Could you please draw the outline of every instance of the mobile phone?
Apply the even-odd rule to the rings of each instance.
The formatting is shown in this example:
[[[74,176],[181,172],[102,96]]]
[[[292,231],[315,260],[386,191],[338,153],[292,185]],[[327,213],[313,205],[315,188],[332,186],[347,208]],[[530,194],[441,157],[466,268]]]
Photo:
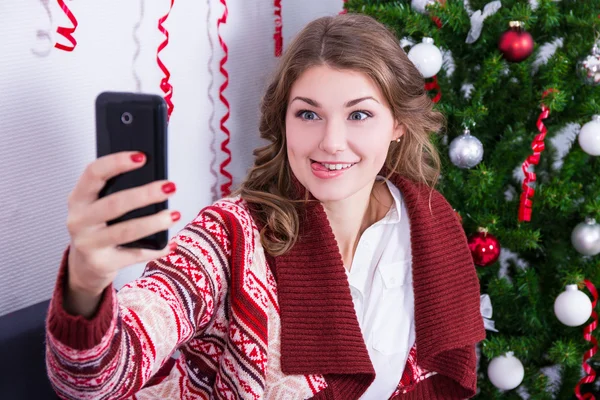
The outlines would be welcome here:
[[[154,181],[168,179],[167,162],[167,107],[163,98],[157,95],[119,92],[103,92],[97,96],[95,104],[96,118],[96,137],[97,157],[123,151],[139,151],[144,153],[147,161],[143,167],[111,178],[99,194],[101,198],[119,191],[144,185]],[[168,244],[168,231],[165,230],[135,241],[121,244],[121,246],[132,248],[162,249]],[[152,215],[168,208],[168,200],[133,210],[107,223],[111,225],[133,219]]]

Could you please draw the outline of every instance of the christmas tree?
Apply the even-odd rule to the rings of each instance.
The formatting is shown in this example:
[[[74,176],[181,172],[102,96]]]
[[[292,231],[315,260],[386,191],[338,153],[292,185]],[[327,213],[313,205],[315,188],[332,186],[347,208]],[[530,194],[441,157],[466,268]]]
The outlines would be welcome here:
[[[487,339],[480,344],[479,399],[590,399],[599,392],[597,380],[591,383],[593,371],[583,369],[583,360],[596,371],[600,366],[600,358],[593,356],[594,341],[599,331],[593,329],[592,301],[594,285],[600,284],[600,220],[600,119],[595,117],[600,111],[600,51],[594,47],[600,35],[600,0],[527,1],[505,0],[492,2],[473,0],[419,1],[347,0],[346,11],[371,15],[397,33],[399,43],[422,73],[436,107],[447,116],[447,129],[432,136],[442,156],[443,168],[438,188],[460,215],[474,256],[482,291],[491,299],[496,332],[488,330]],[[521,364],[525,373],[519,377]]]

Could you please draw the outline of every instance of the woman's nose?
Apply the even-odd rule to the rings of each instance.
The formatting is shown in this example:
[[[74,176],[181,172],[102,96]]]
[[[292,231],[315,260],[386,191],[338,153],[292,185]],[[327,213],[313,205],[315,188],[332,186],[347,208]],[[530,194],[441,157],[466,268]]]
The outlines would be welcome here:
[[[334,154],[341,151],[345,150],[347,145],[345,124],[341,121],[335,119],[331,119],[333,120],[328,120],[325,124],[323,135],[319,148],[324,151],[330,154]]]

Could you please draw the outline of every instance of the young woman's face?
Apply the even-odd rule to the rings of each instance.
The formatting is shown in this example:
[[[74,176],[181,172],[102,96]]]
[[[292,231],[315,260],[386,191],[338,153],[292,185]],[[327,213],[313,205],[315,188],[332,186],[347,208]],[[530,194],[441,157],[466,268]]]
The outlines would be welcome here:
[[[317,66],[307,70],[292,86],[286,116],[287,153],[292,171],[296,177],[313,196],[322,202],[343,200],[366,188],[370,188],[385,161],[390,143],[404,134],[404,126],[395,121],[385,99],[376,84],[368,77],[362,73],[346,70],[335,70],[325,66]]]

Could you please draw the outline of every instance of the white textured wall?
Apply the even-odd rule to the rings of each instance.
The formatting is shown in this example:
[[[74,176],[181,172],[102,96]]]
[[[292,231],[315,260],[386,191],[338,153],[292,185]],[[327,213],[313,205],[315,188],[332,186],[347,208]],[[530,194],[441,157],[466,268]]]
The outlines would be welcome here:
[[[33,54],[50,48],[49,42],[35,37],[38,30],[50,30],[53,39],[67,43],[55,33],[56,26],[71,26],[55,0],[1,0],[0,5],[0,249],[0,316],[49,298],[51,293],[61,255],[69,240],[65,227],[66,198],[86,164],[95,158],[94,99],[99,92],[107,90],[136,91],[133,68],[140,77],[143,92],[159,93],[160,72],[155,61],[157,47],[163,39],[157,28],[157,21],[168,9],[170,1],[114,0],[71,1],[67,3],[80,23],[74,35],[78,42],[75,51],[69,53],[54,49],[45,57]],[[226,110],[218,100],[218,88],[224,80],[218,71],[218,63],[223,54],[217,39],[216,25],[224,7],[216,0],[175,0],[175,5],[165,25],[170,34],[170,43],[160,56],[172,73],[175,109],[171,119],[169,135],[169,177],[178,184],[178,192],[171,200],[171,208],[182,211],[182,220],[172,229],[172,235],[212,201],[211,146],[216,131],[217,147],[224,136],[218,129],[218,122]],[[268,75],[276,62],[273,48],[274,2],[266,0],[228,0],[229,19],[220,31],[229,48],[229,60],[226,67],[230,75],[230,85],[225,93],[231,105],[232,115],[227,125],[232,135],[233,162],[229,168],[236,184],[242,179],[251,162],[251,151],[259,142],[257,130],[259,100]],[[342,6],[342,0],[282,0],[284,46],[305,23],[319,16],[338,13]],[[117,287],[138,276],[144,266],[138,265],[124,270],[116,281]],[[141,43],[141,50],[134,67],[132,61],[136,47],[133,37],[134,27],[139,20],[143,4],[144,15],[138,33]],[[209,98],[211,53],[214,82],[210,92],[216,103],[214,119],[210,119],[212,108]],[[44,4],[51,8],[52,22],[48,18]]]

